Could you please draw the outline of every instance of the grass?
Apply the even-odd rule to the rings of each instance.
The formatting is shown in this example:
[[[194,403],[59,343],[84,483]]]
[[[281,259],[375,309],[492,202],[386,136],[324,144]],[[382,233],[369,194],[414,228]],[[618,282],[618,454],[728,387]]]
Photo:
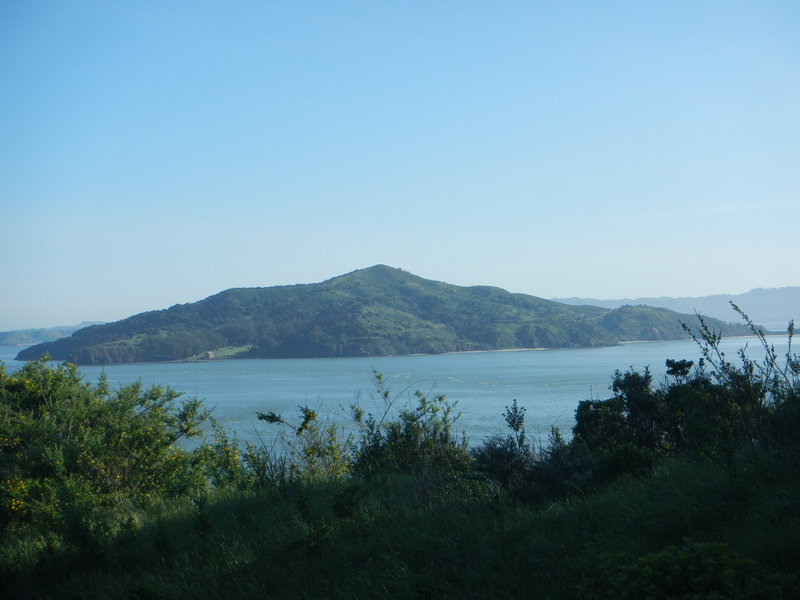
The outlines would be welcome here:
[[[255,346],[251,345],[235,346],[227,346],[219,348],[213,350],[214,356],[219,359],[235,358],[245,354],[251,350]]]
[[[650,477],[623,479],[585,497],[574,497],[543,506],[523,506],[500,500],[485,486],[464,480],[438,496],[416,477],[398,476],[370,484],[345,480],[298,484],[284,491],[220,490],[204,501],[161,502],[135,515],[133,528],[122,537],[90,550],[93,544],[61,551],[16,582],[10,597],[199,598],[576,598],[580,586],[604,585],[606,575],[598,568],[604,559],[630,561],[691,540],[724,544],[736,557],[756,561],[781,577],[785,588],[798,592],[791,580],[800,563],[796,541],[800,532],[800,483],[795,475],[797,462],[773,458],[744,474],[735,490],[723,469],[712,463],[683,460],[664,461]]]

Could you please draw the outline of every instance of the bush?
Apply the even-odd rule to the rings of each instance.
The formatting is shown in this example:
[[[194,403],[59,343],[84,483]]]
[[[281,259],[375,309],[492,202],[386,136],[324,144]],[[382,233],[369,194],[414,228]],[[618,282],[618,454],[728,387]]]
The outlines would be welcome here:
[[[494,434],[484,441],[482,445],[472,450],[471,455],[474,460],[474,466],[477,471],[494,480],[503,488],[507,490],[517,486],[531,469],[534,461],[534,453],[532,447],[527,443],[524,421],[526,409],[519,406],[515,398],[511,407],[505,407],[504,418],[511,433],[504,436]]]
[[[178,402],[179,394],[171,389],[155,386],[146,391],[139,382],[111,391],[104,375],[96,386],[83,382],[75,366],[67,363],[53,367],[44,359],[30,362],[10,376],[0,362],[0,523],[3,527],[42,526],[48,531],[63,529],[78,514],[83,520],[94,512],[163,496],[177,496],[206,485],[196,454],[181,449],[176,443],[181,439],[199,434],[198,426],[208,415],[196,398]]]
[[[318,412],[306,406],[299,406],[302,420],[296,427],[274,412],[257,413],[258,419],[268,423],[285,426],[275,445],[282,447],[282,452],[272,453],[264,446],[258,448],[251,445],[247,447],[246,458],[250,477],[262,482],[269,482],[274,485],[283,486],[290,480],[302,477],[306,479],[339,479],[349,473],[351,464],[350,447],[352,443],[351,437],[345,434],[340,427],[333,423],[320,424],[318,420]],[[293,433],[286,436],[286,428]]]
[[[720,336],[708,328],[700,316],[700,337],[696,337],[702,356],[695,370],[693,361],[667,360],[667,377],[661,387],[654,387],[650,370],[615,372],[611,386],[614,396],[604,400],[592,399],[578,403],[572,441],[566,444],[555,431],[548,446],[535,451],[525,440],[524,410],[515,403],[506,409],[505,418],[511,432],[508,436],[493,435],[471,453],[477,471],[493,480],[513,498],[528,501],[552,499],[576,492],[582,493],[624,475],[646,476],[661,457],[679,455],[716,461],[726,469],[735,486],[742,457],[747,450],[754,457],[776,444],[787,445],[796,444],[796,433],[800,427],[800,358],[790,352],[794,324],[789,325],[789,348],[782,360],[746,316],[742,315],[766,352],[761,362],[750,359],[743,348],[739,351],[740,367],[731,363],[719,348]]]
[[[712,598],[724,598],[746,600],[770,600],[787,597],[784,592],[794,586],[794,578],[769,574],[756,562],[737,555],[726,543],[703,543],[686,540],[680,546],[670,545],[657,552],[636,558],[625,555],[603,556],[600,561],[603,572],[595,579],[585,579],[579,587],[579,597],[601,600],[606,598],[617,600],[648,598],[654,600],[702,600]]]
[[[465,437],[456,435],[452,429],[459,415],[454,412],[455,403],[449,402],[444,395],[438,394],[430,398],[419,391],[415,392],[416,406],[401,409],[395,419],[388,418],[394,403],[380,373],[374,372],[374,382],[378,393],[385,403],[385,409],[381,418],[377,419],[371,414],[366,415],[357,407],[353,407],[353,417],[360,429],[360,436],[353,449],[353,470],[357,475],[368,477],[387,472],[400,472],[413,475],[420,475],[433,472],[446,473],[457,473],[465,471],[469,467],[470,461]]]

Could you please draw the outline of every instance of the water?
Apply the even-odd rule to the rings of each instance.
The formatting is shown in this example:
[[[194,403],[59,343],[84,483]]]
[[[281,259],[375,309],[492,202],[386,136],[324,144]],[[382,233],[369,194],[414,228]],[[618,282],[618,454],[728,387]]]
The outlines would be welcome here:
[[[201,398],[227,430],[234,432],[240,440],[256,442],[259,436],[269,440],[275,428],[257,420],[256,412],[275,411],[291,421],[297,420],[298,405],[308,405],[324,416],[344,423],[348,407],[356,401],[366,412],[378,412],[381,407],[370,380],[373,369],[384,374],[387,386],[400,403],[413,401],[413,392],[442,393],[457,404],[461,416],[457,423],[458,429],[465,431],[471,443],[478,443],[488,435],[504,429],[503,410],[515,399],[527,409],[526,421],[531,435],[545,437],[553,425],[568,432],[574,423],[574,412],[580,400],[610,397],[609,387],[615,370],[650,368],[657,383],[667,371],[664,365],[667,358],[696,360],[700,355],[698,347],[690,340],[675,341],[630,343],[612,347],[586,349],[486,352],[394,357],[256,360],[226,360],[185,363],[150,363],[79,367],[86,380],[95,382],[104,370],[112,385],[141,381],[145,385],[167,385],[184,394]],[[755,359],[762,356],[756,338],[731,338],[722,341],[722,347],[730,357],[747,342]],[[13,359],[20,348],[0,346],[0,358],[12,372],[24,364]],[[786,351],[786,336],[769,337],[779,354]]]

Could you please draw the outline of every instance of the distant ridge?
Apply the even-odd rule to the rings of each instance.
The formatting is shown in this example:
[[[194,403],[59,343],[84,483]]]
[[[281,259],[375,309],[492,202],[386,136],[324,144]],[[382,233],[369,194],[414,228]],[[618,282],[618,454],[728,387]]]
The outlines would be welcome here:
[[[229,289],[200,301],[142,313],[117,322],[84,328],[64,339],[36,345],[19,353],[19,360],[31,360],[48,353],[52,358],[86,364],[219,358],[275,358],[394,355],[538,347],[561,348],[613,345],[622,341],[676,339],[686,336],[680,323],[695,324],[697,317],[645,306],[627,306],[612,310],[599,307],[569,305],[487,286],[462,287],[425,279],[393,267],[379,265],[331,278],[320,283],[258,288]],[[745,327],[714,321],[710,325],[728,335],[748,333]]]
[[[100,324],[100,322],[83,322],[77,325],[58,326],[49,328],[36,328],[5,331],[0,332],[0,345],[19,346],[26,346],[56,340],[70,335],[81,328],[96,324]]]
[[[793,320],[800,326],[800,286],[775,288],[756,288],[745,293],[733,295],[729,294],[721,294],[698,297],[646,297],[631,299],[618,299],[604,300],[589,298],[555,298],[554,301],[574,305],[593,305],[612,309],[625,305],[637,305],[641,304],[664,308],[683,313],[699,312],[705,315],[726,321],[736,320],[737,316],[730,306],[731,301],[747,313],[754,323],[762,325],[769,329],[785,329],[789,321]]]

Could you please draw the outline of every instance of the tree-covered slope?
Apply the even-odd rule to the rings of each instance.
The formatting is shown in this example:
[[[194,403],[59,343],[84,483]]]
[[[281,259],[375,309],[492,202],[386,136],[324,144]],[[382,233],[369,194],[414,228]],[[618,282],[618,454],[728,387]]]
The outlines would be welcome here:
[[[212,352],[217,356],[250,357],[319,357],[383,355],[540,347],[555,348],[612,345],[621,341],[674,339],[684,336],[680,322],[692,323],[696,317],[649,307],[624,307],[614,310],[588,306],[572,306],[487,286],[462,287],[424,279],[396,268],[378,265],[315,284],[227,290],[198,302],[142,313],[117,322],[84,328],[63,339],[31,347],[19,353],[19,360],[35,359],[46,353],[55,359],[84,364],[147,361],[182,360]],[[712,325],[727,334],[746,333],[743,329],[713,321]]]

